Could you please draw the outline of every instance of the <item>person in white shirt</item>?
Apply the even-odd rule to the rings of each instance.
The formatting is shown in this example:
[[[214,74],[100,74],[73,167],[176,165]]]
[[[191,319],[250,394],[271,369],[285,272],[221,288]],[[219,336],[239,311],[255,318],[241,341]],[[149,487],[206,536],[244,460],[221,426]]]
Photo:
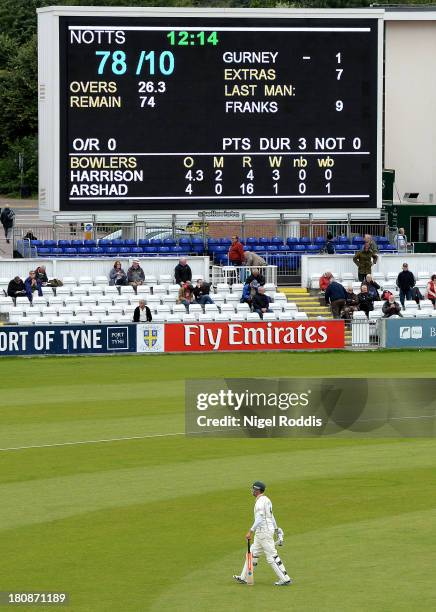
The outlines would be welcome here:
[[[394,238],[394,244],[396,248],[399,253],[403,253],[407,252],[408,243],[404,228],[399,228],[397,233]]]
[[[264,493],[266,487],[264,483],[257,481],[252,484],[252,494],[256,499],[254,510],[254,522],[252,526],[245,536],[249,542],[254,533],[254,539],[251,549],[253,557],[253,568],[257,565],[260,554],[264,553],[267,561],[271,566],[279,579],[274,584],[277,586],[286,586],[292,584],[292,580],[287,573],[284,565],[277,552],[274,540],[274,535],[277,530],[278,539],[277,544],[282,547],[284,534],[282,529],[278,528],[273,514],[271,501]],[[233,578],[239,583],[246,584],[247,572],[247,564],[245,563],[240,575],[234,575]]]

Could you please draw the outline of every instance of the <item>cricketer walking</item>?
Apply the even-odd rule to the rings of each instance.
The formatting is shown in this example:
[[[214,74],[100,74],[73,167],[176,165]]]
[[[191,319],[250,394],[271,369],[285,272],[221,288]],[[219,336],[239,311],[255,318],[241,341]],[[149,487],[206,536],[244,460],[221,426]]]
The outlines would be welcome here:
[[[256,499],[254,510],[254,522],[251,528],[245,536],[247,540],[250,540],[254,532],[254,540],[251,546],[251,550],[253,557],[253,569],[257,565],[260,554],[264,553],[267,561],[271,566],[279,579],[274,584],[277,586],[287,586],[292,584],[292,580],[288,575],[284,565],[277,552],[274,540],[274,535],[277,530],[278,539],[277,543],[280,547],[283,543],[283,530],[277,527],[277,524],[273,514],[271,501],[264,493],[266,485],[259,481],[255,481],[252,486],[252,494]],[[247,584],[247,562],[245,562],[241,574],[232,576],[238,583]]]

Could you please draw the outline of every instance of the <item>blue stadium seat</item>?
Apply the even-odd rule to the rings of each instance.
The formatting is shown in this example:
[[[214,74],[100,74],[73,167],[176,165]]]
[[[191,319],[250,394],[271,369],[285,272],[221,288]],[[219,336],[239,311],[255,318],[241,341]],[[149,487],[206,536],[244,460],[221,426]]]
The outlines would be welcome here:
[[[273,236],[271,239],[271,244],[276,245],[282,245],[283,243],[283,239],[279,236]]]
[[[249,237],[246,239],[246,243],[247,245],[252,247],[258,245],[259,243],[258,238],[254,237]]]
[[[171,255],[172,254],[179,254],[179,255],[183,254],[187,254],[189,250],[188,249],[184,249],[183,247],[178,245],[174,245],[169,247]]]
[[[324,246],[326,243],[326,238],[322,236],[319,236],[314,239],[314,244],[316,244],[320,246]]]
[[[269,252],[274,252],[278,251],[278,245],[274,244],[271,244],[266,246],[266,251]]]
[[[113,246],[105,246],[104,248],[108,256],[109,255],[116,255],[118,252],[118,248]]]
[[[288,237],[285,244],[292,245],[298,244],[298,238],[294,237]]]
[[[260,237],[258,242],[259,246],[262,246],[265,247],[272,243],[268,237]]]
[[[163,246],[166,246],[171,247],[176,246],[176,240],[172,238],[167,238],[163,239]]]
[[[147,245],[142,247],[145,254],[156,254],[157,252],[157,248],[159,247],[155,247],[151,245]]]
[[[156,247],[158,247],[163,246],[162,239],[150,239],[150,245]]]
[[[74,239],[76,240],[71,240],[71,247],[75,247],[75,248],[79,247],[84,246],[84,245],[82,240]]]
[[[258,245],[253,247],[253,251],[257,253],[265,253],[266,249],[266,245]]]
[[[297,244],[292,247],[292,249],[293,251],[300,252],[304,253],[306,250],[306,245],[304,244]]]
[[[84,240],[84,246],[87,247],[96,247],[97,245],[96,241],[94,240]]]
[[[65,247],[67,248],[63,249],[64,253],[63,254],[68,257],[75,256],[77,255],[77,248],[69,247]],[[54,250],[55,249],[51,250],[54,251]]]
[[[90,247],[91,256],[92,255],[97,256],[101,255],[105,255],[105,249],[101,247]]]
[[[89,256],[91,253],[91,247],[79,247],[77,250],[78,254],[80,255]]]
[[[126,255],[130,254],[130,247],[124,246],[119,246],[118,251],[119,254],[122,255]]]
[[[147,246],[149,246],[150,242],[150,240],[148,239],[142,238],[138,240],[138,246],[142,247]]]
[[[184,247],[182,248],[190,250],[191,244],[191,239],[187,237],[181,237],[179,240],[179,246]]]
[[[308,246],[307,244],[307,254],[319,254],[320,250],[320,249],[319,245],[313,245],[309,244]]]
[[[102,247],[109,246],[110,246],[111,242],[110,240],[106,239],[100,239],[98,242],[98,246]]]
[[[311,242],[309,237],[305,236],[301,236],[299,240],[299,244],[302,245],[307,245]]]
[[[66,247],[70,247],[71,245],[71,241],[69,240],[58,240],[58,246],[63,248]]]
[[[160,255],[169,255],[170,253],[170,247],[166,246],[160,246],[158,249],[159,256]]]
[[[118,247],[124,246],[124,240],[119,238],[118,239],[114,239],[109,242],[111,242],[111,246]]]
[[[129,248],[132,255],[138,255],[143,254],[143,248],[139,246],[133,246]]]
[[[57,246],[57,242],[54,240],[44,240],[44,246],[47,247],[55,247]]]
[[[62,256],[64,253],[62,248],[60,247],[50,247],[49,250],[51,255],[58,256]]]
[[[232,243],[230,238],[229,237],[225,237],[220,239],[220,245],[230,247],[230,246]]]
[[[47,247],[37,247],[37,254],[40,256],[49,256],[51,253],[51,249]]]
[[[31,242],[31,246],[39,247],[43,247],[43,241],[39,240],[32,240]]]
[[[289,245],[285,244],[281,244],[283,245],[279,245],[278,248],[279,251],[288,252],[289,250]]]
[[[132,247],[136,247],[137,245],[137,244],[136,240],[132,239],[125,239],[124,242],[124,246]]]

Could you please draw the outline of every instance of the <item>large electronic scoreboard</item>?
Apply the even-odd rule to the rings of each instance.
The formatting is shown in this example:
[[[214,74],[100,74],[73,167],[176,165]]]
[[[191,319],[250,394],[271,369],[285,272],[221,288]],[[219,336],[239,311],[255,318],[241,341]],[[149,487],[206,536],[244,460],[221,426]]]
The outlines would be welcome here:
[[[289,13],[269,18],[266,11],[209,14],[193,12],[138,15],[105,12],[96,13],[57,15],[56,23],[58,42],[58,115],[59,120],[55,170],[59,172],[59,211],[146,210],[196,211],[204,208],[281,209],[373,208],[380,204],[380,20],[366,12],[359,17],[338,15],[316,16]]]

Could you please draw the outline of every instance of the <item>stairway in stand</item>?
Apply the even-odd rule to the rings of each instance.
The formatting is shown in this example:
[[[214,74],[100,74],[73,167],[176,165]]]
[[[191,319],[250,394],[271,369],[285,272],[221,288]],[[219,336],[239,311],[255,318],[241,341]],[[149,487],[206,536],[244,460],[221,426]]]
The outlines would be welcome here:
[[[324,299],[315,295],[311,295],[306,288],[292,287],[278,287],[278,291],[285,294],[288,302],[296,303],[299,311],[304,311],[308,315],[309,319],[316,319],[320,317],[331,320],[333,319],[330,308],[324,305]],[[346,346],[351,345],[351,332],[347,326],[345,333],[345,342]]]

